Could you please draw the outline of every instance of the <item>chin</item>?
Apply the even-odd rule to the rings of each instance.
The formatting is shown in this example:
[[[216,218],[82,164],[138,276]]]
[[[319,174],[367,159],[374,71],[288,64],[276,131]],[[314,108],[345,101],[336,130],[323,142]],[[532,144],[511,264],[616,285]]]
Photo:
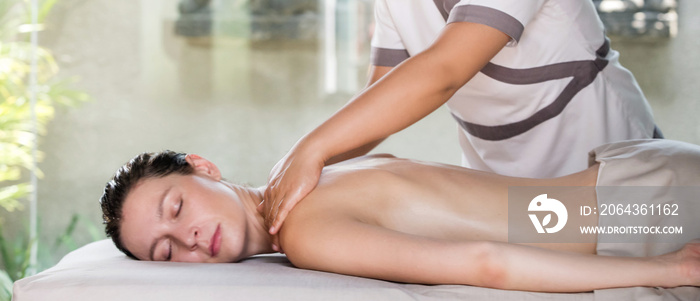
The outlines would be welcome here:
[[[235,263],[243,260],[247,258],[240,255],[236,256],[231,256],[226,259],[223,258],[222,257],[220,262],[227,263]]]

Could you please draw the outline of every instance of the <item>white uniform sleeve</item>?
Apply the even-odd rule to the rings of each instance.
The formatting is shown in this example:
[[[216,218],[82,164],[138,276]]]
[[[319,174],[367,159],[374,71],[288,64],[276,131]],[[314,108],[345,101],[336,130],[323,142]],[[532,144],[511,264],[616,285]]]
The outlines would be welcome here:
[[[393,19],[387,6],[386,0],[376,0],[375,5],[375,28],[371,43],[371,49],[370,60],[373,65],[378,66],[385,66],[394,67],[409,57],[409,55],[396,29]]]
[[[530,21],[534,19],[547,0],[462,0],[454,6],[449,15],[447,23],[456,22],[468,22],[477,23],[489,26],[499,30],[511,37],[508,46],[515,46],[519,40],[525,27]]]

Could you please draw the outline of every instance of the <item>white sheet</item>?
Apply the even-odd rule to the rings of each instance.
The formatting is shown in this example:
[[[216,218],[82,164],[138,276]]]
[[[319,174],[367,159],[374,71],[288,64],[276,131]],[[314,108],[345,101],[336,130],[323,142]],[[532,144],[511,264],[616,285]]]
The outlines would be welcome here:
[[[645,192],[654,191],[647,198],[665,199],[662,193],[668,193],[672,190],[651,187],[658,186],[686,187],[700,185],[700,146],[682,142],[664,139],[640,139],[607,144],[596,148],[590,152],[589,163],[600,162],[597,186],[598,207],[605,203],[614,204],[624,198],[616,198],[615,189],[600,189],[600,187],[611,188],[626,186],[631,187],[643,187]],[[682,199],[696,202],[681,202],[683,212],[688,213],[677,216],[650,215],[634,217],[636,221],[641,217],[644,225],[660,225],[685,224],[683,235],[677,235],[670,243],[653,243],[654,235],[648,235],[638,243],[602,241],[599,236],[597,251],[598,255],[637,257],[660,255],[680,249],[686,242],[700,237],[700,229],[696,212],[700,212],[700,202],[688,193],[674,196],[684,195]],[[629,288],[595,290],[596,300],[606,301],[627,300],[639,300],[648,301],[671,300],[681,301],[691,300],[700,301],[700,287],[678,287],[669,289],[654,287],[635,287]],[[624,225],[630,219],[622,215],[600,216],[600,225]]]
[[[53,300],[57,301],[164,300],[174,301],[211,300],[419,300],[593,300],[593,293],[558,294],[510,291],[455,285],[440,285],[434,286],[397,283],[294,268],[283,255],[258,256],[235,264],[196,264],[134,261],[126,257],[115,248],[110,240],[103,240],[85,246],[67,255],[55,266],[34,276],[17,281],[14,286],[13,301]]]

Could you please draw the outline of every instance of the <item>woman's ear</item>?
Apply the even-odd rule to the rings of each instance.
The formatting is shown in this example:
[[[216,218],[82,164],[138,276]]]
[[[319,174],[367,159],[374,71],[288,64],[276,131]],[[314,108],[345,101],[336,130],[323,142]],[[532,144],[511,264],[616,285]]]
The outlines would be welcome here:
[[[221,174],[217,166],[213,163],[205,159],[200,156],[193,154],[187,154],[185,158],[187,163],[194,168],[196,174],[200,174],[205,175],[217,181],[221,181]]]

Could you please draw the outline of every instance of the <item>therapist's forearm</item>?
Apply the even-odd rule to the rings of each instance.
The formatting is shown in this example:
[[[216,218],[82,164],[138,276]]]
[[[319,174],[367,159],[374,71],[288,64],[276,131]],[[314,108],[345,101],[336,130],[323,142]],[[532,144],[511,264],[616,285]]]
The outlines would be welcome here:
[[[388,136],[418,121],[445,103],[455,92],[478,72],[506,44],[508,37],[492,28],[477,24],[469,24],[449,25],[435,44],[425,51],[407,60],[395,68],[378,82],[361,93],[324,123],[302,138],[298,147],[306,148],[320,156],[324,160]]]
[[[365,155],[378,146],[384,139],[380,139],[366,144],[359,147],[343,153],[339,155],[334,156],[326,160],[325,164],[328,165],[334,164],[340,162],[361,156]]]
[[[332,157],[325,162],[326,165],[330,165],[364,155],[368,153],[386,139],[382,139],[376,140],[338,155]],[[365,87],[367,89],[377,82],[385,75],[393,69],[393,67],[385,66],[375,66],[370,66],[368,81]]]
[[[325,159],[348,151],[390,135],[410,125],[419,120],[442,105],[454,92],[445,89],[447,79],[440,77],[436,69],[431,57],[424,53],[416,56],[398,66],[391,72],[376,84],[359,95],[306,137],[314,149],[321,152]],[[434,77],[428,78],[425,73],[436,73]]]

